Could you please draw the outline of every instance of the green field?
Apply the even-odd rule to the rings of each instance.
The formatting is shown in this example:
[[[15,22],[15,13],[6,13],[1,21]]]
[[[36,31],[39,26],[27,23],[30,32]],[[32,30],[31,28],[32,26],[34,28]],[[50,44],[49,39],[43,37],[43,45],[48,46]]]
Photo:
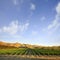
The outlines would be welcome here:
[[[0,60],[60,60],[60,47],[47,47],[33,48],[15,48],[11,47],[13,48],[9,47],[0,47]]]
[[[6,49],[3,48],[1,49],[0,50],[0,55],[39,55],[37,56],[44,55],[60,55],[60,48],[55,49],[53,48],[4,48]]]

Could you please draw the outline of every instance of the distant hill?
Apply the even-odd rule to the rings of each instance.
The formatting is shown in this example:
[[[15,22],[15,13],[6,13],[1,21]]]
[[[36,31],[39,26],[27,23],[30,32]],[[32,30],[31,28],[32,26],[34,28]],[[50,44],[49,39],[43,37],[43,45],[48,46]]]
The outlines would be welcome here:
[[[19,43],[8,43],[0,41],[0,46],[9,47],[20,47],[22,45]]]
[[[0,41],[0,47],[15,47],[20,48],[18,47],[27,48],[32,48],[37,47],[39,46],[27,44],[22,44],[17,42],[15,43],[9,43]]]
[[[32,45],[28,44],[22,44],[17,42],[15,43],[9,43],[0,41],[0,48],[4,48],[5,47],[6,48],[7,47],[11,48],[10,47],[14,48],[12,47],[17,48],[40,48],[44,49],[45,48],[46,49],[48,47],[50,50],[50,47],[48,45],[47,47],[45,46]],[[52,46],[51,48],[57,49],[58,48],[60,48],[60,46]]]

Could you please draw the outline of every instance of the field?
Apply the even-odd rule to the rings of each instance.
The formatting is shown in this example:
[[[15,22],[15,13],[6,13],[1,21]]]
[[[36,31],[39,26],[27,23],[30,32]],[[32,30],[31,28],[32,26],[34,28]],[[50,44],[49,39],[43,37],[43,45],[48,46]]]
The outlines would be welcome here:
[[[60,55],[60,49],[53,49],[49,48],[51,49],[47,48],[8,48],[4,49],[0,49],[0,55],[39,55],[37,56],[44,55]]]
[[[22,59],[22,60],[29,60],[30,59],[30,60],[39,60],[40,59],[41,60],[43,58],[43,59],[60,59],[60,47],[57,47],[56,48],[55,47],[53,48],[53,47],[42,47],[42,48],[0,48],[0,60],[2,59],[2,60],[5,60],[6,59],[7,60],[7,59],[13,60],[13,59],[16,60],[17,59],[17,60],[21,60]],[[16,57],[14,58],[14,57]],[[47,57],[47,58],[46,58]],[[7,58],[7,59],[6,58]]]

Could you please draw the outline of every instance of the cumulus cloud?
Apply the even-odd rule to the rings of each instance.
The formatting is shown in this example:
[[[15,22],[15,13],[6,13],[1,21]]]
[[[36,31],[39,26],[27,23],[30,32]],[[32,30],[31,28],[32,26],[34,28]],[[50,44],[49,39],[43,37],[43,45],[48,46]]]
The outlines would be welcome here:
[[[55,19],[50,23],[52,24],[49,24],[46,30],[49,30],[47,31],[51,33],[57,30],[60,26],[60,1],[56,7],[56,12]]]
[[[19,31],[20,32],[22,32],[28,29],[29,23],[27,23],[23,24],[23,25],[18,23],[18,21],[12,21],[8,26],[4,26],[1,28],[0,29],[1,32],[3,32],[11,34],[15,34]]]

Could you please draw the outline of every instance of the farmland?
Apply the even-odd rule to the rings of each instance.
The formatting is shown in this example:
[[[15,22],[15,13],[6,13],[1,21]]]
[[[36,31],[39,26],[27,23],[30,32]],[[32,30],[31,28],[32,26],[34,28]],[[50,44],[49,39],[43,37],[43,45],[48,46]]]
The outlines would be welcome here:
[[[8,44],[0,44],[0,60],[6,60],[4,59],[9,60],[7,59],[14,60],[12,59],[17,60],[21,60],[19,59],[26,60],[30,60],[28,59],[33,60],[45,59],[47,60],[47,59],[51,58],[49,59],[60,59],[60,46],[54,46],[50,47],[42,46],[38,46],[25,44],[12,44],[14,45],[10,44],[12,45]],[[18,46],[19,46],[19,47],[18,48]],[[47,57],[48,58],[46,58],[46,57]]]
[[[9,48],[11,49],[8,48],[6,49],[0,49],[0,55],[39,55],[37,56],[44,55],[60,55],[60,49],[50,49],[46,48],[48,49],[38,48],[32,48],[34,49],[30,48]]]

